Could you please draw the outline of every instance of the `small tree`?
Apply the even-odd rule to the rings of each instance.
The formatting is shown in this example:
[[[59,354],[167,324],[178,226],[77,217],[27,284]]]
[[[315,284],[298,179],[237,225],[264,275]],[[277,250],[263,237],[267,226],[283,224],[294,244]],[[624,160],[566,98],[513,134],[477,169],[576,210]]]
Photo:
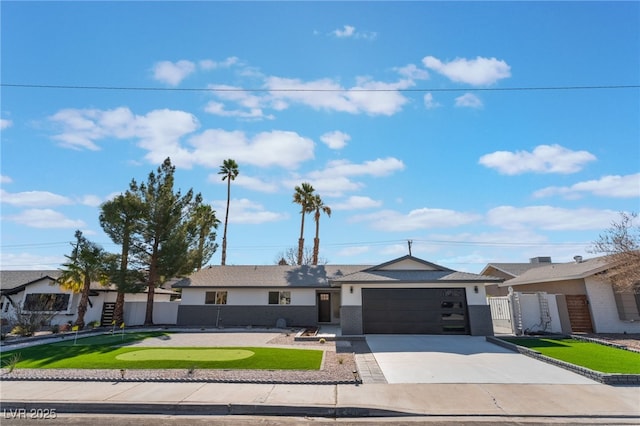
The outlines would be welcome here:
[[[598,240],[595,241],[591,250],[592,253],[604,254],[606,259],[611,265],[606,272],[607,277],[610,279],[617,292],[633,290],[634,285],[640,283],[640,225],[637,213],[630,213],[620,212],[619,221],[613,221],[610,228],[600,235]]]
[[[24,301],[16,303],[11,302],[12,309],[6,319],[12,333],[22,336],[30,336],[41,329],[44,324],[49,324],[58,312],[54,310],[56,308],[49,305],[49,301],[42,297],[38,297],[29,304],[29,306],[23,308]]]
[[[274,261],[274,264],[287,265],[298,265],[297,248],[289,248],[282,252],[278,253]],[[304,247],[303,250],[302,261],[301,265],[314,265],[313,252],[309,247]],[[323,258],[319,258],[317,264],[325,265],[329,262]]]
[[[81,294],[78,306],[76,324],[79,328],[83,328],[85,325],[84,317],[87,310],[90,286],[94,280],[102,284],[107,284],[109,280],[108,269],[107,263],[109,258],[106,252],[98,245],[88,240],[83,236],[82,232],[78,230],[75,234],[76,242],[73,246],[71,255],[66,255],[68,262],[64,263],[61,276],[57,279],[61,286]]]

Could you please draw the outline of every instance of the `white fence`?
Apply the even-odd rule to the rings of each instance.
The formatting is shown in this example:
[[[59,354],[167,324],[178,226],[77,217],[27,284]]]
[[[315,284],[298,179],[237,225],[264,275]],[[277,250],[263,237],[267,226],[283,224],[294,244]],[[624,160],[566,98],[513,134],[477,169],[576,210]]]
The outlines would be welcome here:
[[[571,333],[568,322],[560,312],[566,311],[566,306],[562,305],[564,299],[562,295],[548,294],[544,292],[528,293],[512,292],[509,296],[488,298],[491,311],[494,333],[499,334],[521,334],[546,332],[551,333]]]
[[[171,302],[155,302],[153,309],[153,323],[160,325],[175,325],[177,322],[177,314],[180,301],[173,301]],[[138,302],[125,302],[124,311],[124,321],[127,326],[143,325],[145,321],[147,303],[142,301]]]

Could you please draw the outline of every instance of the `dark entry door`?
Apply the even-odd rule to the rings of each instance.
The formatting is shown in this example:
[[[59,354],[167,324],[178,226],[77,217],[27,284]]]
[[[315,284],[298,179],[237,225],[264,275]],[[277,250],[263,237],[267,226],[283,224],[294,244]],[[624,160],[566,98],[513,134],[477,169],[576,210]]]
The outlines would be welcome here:
[[[112,324],[115,307],[115,303],[104,303],[103,306],[102,314],[101,319],[101,326],[109,326]]]
[[[330,293],[317,293],[318,317],[318,322],[331,322],[331,297]]]

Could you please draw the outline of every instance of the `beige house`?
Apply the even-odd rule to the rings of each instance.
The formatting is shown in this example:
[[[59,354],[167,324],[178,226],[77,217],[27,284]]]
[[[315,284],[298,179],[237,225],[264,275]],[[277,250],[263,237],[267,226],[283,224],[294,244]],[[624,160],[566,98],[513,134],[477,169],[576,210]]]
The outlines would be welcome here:
[[[640,282],[632,289],[621,292],[615,291],[605,273],[609,266],[604,257],[585,259],[577,255],[572,263],[552,263],[550,259],[540,262],[532,262],[528,264],[488,264],[480,274],[496,275],[500,272],[510,271],[514,276],[486,291],[490,294],[503,296],[509,293],[509,289],[517,293],[526,294],[542,292],[561,296],[557,300],[567,306],[559,306],[560,311],[568,313],[571,332],[620,333],[640,333]]]

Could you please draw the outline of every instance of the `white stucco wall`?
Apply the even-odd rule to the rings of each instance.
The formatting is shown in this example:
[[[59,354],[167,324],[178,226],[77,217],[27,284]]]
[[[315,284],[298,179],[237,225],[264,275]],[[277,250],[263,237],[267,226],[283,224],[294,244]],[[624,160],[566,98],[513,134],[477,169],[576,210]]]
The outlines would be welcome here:
[[[289,291],[291,295],[291,305],[306,306],[314,306],[316,303],[316,289],[305,289],[295,288],[291,289],[281,288],[247,288],[225,289],[187,288],[182,288],[181,305],[205,305],[205,295],[207,291],[227,291],[227,304],[241,306],[257,306],[268,305],[268,293],[271,291]]]
[[[640,333],[640,321],[626,321],[620,320],[616,305],[614,294],[611,285],[598,277],[593,276],[585,279],[585,284],[591,312],[594,329],[595,333]]]

